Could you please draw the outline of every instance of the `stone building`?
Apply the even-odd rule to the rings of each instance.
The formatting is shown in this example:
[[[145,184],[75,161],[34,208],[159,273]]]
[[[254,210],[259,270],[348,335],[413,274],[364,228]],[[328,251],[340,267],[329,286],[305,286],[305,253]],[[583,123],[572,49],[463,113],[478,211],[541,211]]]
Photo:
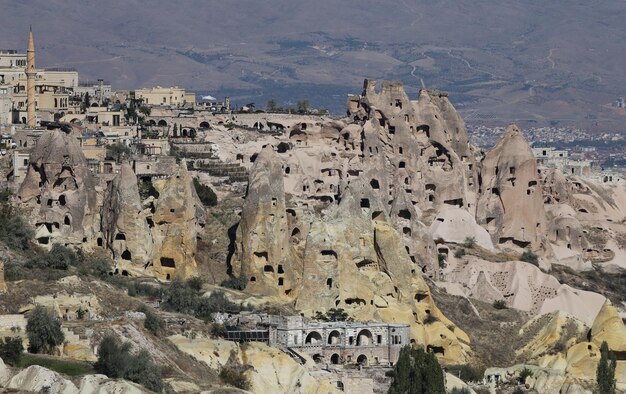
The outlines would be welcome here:
[[[357,363],[361,365],[392,365],[397,361],[401,348],[410,343],[410,325],[400,324],[349,322],[309,322],[308,324],[303,321],[301,325],[279,325],[270,335],[270,345],[289,348],[297,352],[309,355],[318,363],[335,364]]]
[[[227,317],[216,316],[217,321],[221,321],[229,325],[233,324],[242,329],[241,331],[229,331],[227,339],[238,341],[255,341],[266,342],[271,346],[283,349],[297,359],[305,355],[312,357],[318,364],[346,364],[357,363],[363,366],[391,366],[398,360],[401,348],[411,343],[410,336],[410,326],[406,324],[396,324],[365,322],[349,322],[345,321],[331,322],[311,321],[302,316],[282,316],[251,313],[243,313]]]

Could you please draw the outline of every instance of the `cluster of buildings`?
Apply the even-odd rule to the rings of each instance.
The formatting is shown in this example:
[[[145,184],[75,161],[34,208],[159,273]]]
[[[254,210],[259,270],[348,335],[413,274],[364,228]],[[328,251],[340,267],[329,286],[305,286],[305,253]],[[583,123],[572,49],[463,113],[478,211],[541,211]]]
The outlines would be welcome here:
[[[30,152],[43,130],[59,128],[66,132],[77,135],[82,150],[93,172],[115,172],[116,162],[107,158],[107,146],[120,144],[130,148],[139,159],[139,166],[149,172],[151,168],[161,168],[160,161],[165,161],[169,169],[170,137],[194,137],[197,129],[210,127],[207,122],[183,129],[182,122],[178,124],[169,123],[157,116],[166,112],[170,121],[172,112],[182,119],[195,111],[211,114],[226,114],[230,112],[230,100],[217,101],[213,98],[196,103],[196,94],[177,87],[156,87],[125,91],[114,91],[110,83],[101,79],[94,81],[80,81],[77,70],[66,68],[37,68],[35,61],[35,41],[31,30],[28,37],[28,44],[26,53],[15,50],[0,50],[0,156],[12,155],[13,171],[7,180],[19,183],[26,173]],[[157,117],[150,117],[152,111]]]

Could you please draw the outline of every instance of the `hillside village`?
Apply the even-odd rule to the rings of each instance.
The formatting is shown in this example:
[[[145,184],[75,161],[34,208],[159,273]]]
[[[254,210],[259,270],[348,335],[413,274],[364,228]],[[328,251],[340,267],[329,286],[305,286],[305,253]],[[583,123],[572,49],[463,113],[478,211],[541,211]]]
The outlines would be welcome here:
[[[620,174],[568,156],[570,151],[531,146],[515,123],[507,126],[491,149],[485,151],[471,144],[465,123],[444,92],[426,88],[410,99],[400,82],[366,80],[360,93],[347,96],[346,117],[338,118],[308,111],[274,112],[232,107],[231,99],[201,99],[186,89],[159,86],[119,92],[104,80],[82,82],[76,70],[36,68],[34,36],[30,31],[26,54],[11,50],[0,51],[0,129],[3,217],[23,216],[25,225],[12,228],[5,239],[24,240],[10,245],[3,237],[0,264],[0,337],[18,337],[28,349],[27,323],[40,304],[60,320],[64,339],[47,358],[77,364],[93,373],[70,375],[36,364],[21,368],[0,362],[0,387],[31,392],[77,393],[148,392],[158,387],[167,392],[225,392],[221,389],[293,393],[383,393],[392,385],[390,373],[406,345],[423,348],[441,363],[448,392],[592,393],[603,342],[616,358],[616,388],[626,393],[626,183]],[[109,335],[146,352],[163,371],[163,386],[143,386],[125,376],[96,375],[90,368],[99,360],[102,340]],[[50,260],[62,252],[69,262],[52,268]],[[188,304],[175,303],[184,291]],[[161,322],[152,332],[148,320]]]

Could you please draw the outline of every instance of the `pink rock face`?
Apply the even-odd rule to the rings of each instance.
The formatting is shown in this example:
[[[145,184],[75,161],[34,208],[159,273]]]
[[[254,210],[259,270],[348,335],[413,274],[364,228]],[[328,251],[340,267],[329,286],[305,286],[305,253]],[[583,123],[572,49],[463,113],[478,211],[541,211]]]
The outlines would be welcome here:
[[[494,244],[505,244],[509,243],[521,247],[531,246],[535,248],[539,247],[546,224],[546,215],[543,203],[543,197],[537,174],[537,167],[535,157],[519,129],[515,125],[510,125],[494,148],[488,152],[482,164],[481,175],[482,182],[476,214],[478,224],[485,226],[491,235]]]

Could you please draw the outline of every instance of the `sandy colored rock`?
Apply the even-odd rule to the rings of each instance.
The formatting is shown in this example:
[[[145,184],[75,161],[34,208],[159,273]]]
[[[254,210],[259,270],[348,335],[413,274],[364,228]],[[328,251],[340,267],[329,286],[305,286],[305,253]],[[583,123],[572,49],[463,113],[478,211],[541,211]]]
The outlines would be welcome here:
[[[293,230],[289,234],[282,173],[282,168],[271,147],[266,147],[259,154],[251,171],[246,199],[243,207],[240,224],[237,231],[238,239],[236,255],[233,261],[233,275],[237,277],[243,274],[248,280],[248,288],[251,292],[264,295],[284,296],[295,295],[294,291],[301,272],[300,265],[291,258],[291,250],[290,235],[299,236]]]
[[[478,224],[485,226],[491,235],[494,243],[499,244],[509,243],[521,247],[533,246],[536,250],[540,245],[546,224],[546,215],[543,204],[543,197],[537,174],[537,164],[532,151],[519,129],[515,125],[511,125],[506,130],[499,141],[486,155],[481,165],[482,190],[478,202],[476,214]]]
[[[148,265],[147,270],[159,279],[169,280],[177,277],[186,278],[196,275],[197,267],[195,256],[198,236],[204,226],[206,213],[196,193],[192,177],[183,161],[173,175],[165,179],[154,180],[153,185],[159,196],[154,200],[148,202],[148,208],[152,214],[149,218],[155,226],[152,228],[153,246],[152,263]]]
[[[454,265],[445,275],[445,281],[463,284],[466,291],[466,295],[487,302],[492,302],[498,297],[506,302],[507,306],[536,314],[545,314],[560,310],[564,311],[590,325],[594,320],[606,298],[594,292],[579,290],[560,283],[552,276],[543,272],[537,267],[526,262],[516,261],[501,263],[488,262],[474,256],[466,256]]]
[[[609,300],[606,301],[594,321],[591,330],[592,341],[599,346],[605,341],[606,341],[610,350],[617,352],[626,352],[626,327],[623,321]]]
[[[144,274],[147,263],[151,261],[153,242],[146,218],[146,214],[142,208],[136,176],[128,163],[123,163],[115,178],[110,183],[106,193],[102,210],[102,234],[107,247],[111,250],[119,273],[125,272],[132,275]]]
[[[10,379],[6,385],[7,388],[38,392],[42,392],[46,387],[49,393],[60,394],[78,394],[78,388],[70,381],[65,379],[58,374],[43,367],[37,365],[33,365],[21,371]]]
[[[265,344],[252,342],[243,347],[236,343],[222,340],[213,340],[202,338],[190,339],[178,335],[167,338],[182,351],[205,363],[212,369],[219,369],[227,364],[232,353],[241,364],[249,365],[253,367],[247,371],[246,375],[250,380],[252,387],[250,391],[256,393],[339,393],[337,389],[331,386],[329,382],[319,382],[311,376],[305,367],[297,363],[288,355],[277,349],[269,347]]]
[[[55,130],[43,132],[31,154],[28,170],[16,196],[16,204],[29,213],[27,217],[35,230],[35,238],[42,247],[50,248],[53,243],[70,244],[77,245],[92,239],[98,230],[99,212],[97,205],[96,183],[76,138],[61,131]]]
[[[489,250],[493,250],[493,245],[489,233],[477,224],[473,216],[465,210],[459,208],[443,207],[438,213],[431,225],[429,231],[433,239],[441,238],[447,242],[452,242],[462,244],[466,239],[470,238],[474,239],[477,245]]]

